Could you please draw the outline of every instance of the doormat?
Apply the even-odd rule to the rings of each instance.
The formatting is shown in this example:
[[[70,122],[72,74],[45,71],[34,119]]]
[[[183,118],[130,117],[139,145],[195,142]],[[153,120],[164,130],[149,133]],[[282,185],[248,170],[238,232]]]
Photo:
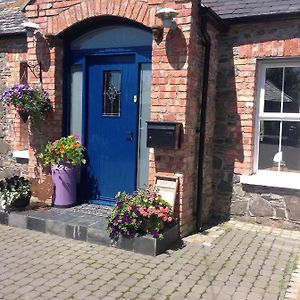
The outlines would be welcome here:
[[[81,204],[83,205],[76,206],[68,209],[68,210],[76,212],[79,212],[92,215],[103,217],[106,217],[110,215],[112,211],[113,208],[108,206],[97,205],[91,204]]]

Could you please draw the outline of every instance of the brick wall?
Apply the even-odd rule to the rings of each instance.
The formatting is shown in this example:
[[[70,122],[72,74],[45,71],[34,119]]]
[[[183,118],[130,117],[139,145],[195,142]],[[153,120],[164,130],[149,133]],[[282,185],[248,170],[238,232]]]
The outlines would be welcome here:
[[[196,128],[198,124],[199,98],[201,93],[200,87],[201,61],[201,48],[199,44],[197,32],[199,27],[197,10],[199,1],[189,1],[185,0],[173,1],[160,0],[138,1],[133,0],[121,1],[90,0],[86,1],[50,1],[46,2],[37,0],[25,8],[28,19],[40,25],[40,42],[38,43],[31,38],[28,39],[28,60],[35,60],[36,48],[41,56],[48,60],[48,68],[43,70],[43,86],[49,91],[53,107],[53,111],[49,116],[39,132],[33,132],[31,141],[30,174],[37,177],[41,176],[41,171],[36,162],[34,154],[45,141],[45,139],[56,138],[61,135],[62,121],[63,86],[62,81],[63,67],[63,45],[57,43],[55,47],[49,48],[44,39],[45,34],[60,34],[75,24],[88,18],[96,16],[116,16],[133,20],[148,27],[156,24],[155,12],[162,7],[171,7],[178,10],[179,14],[176,18],[178,28],[172,32],[165,29],[163,41],[159,44],[153,41],[152,67],[151,120],[176,121],[183,123],[183,136],[181,149],[176,151],[166,150],[156,150],[150,156],[150,182],[153,182],[155,174],[174,175],[180,178],[179,196],[177,206],[180,217],[181,231],[184,236],[195,229],[195,217],[194,213],[196,173]],[[34,82],[35,78],[30,78],[30,82]]]
[[[299,30],[300,21],[270,22],[253,24],[233,25],[228,32],[221,37],[220,44],[219,71],[216,102],[216,120],[214,153],[215,187],[216,198],[211,213],[229,215],[230,211],[231,200],[241,200],[245,195],[233,174],[252,174],[254,162],[254,130],[256,111],[256,76],[258,59],[269,59],[273,57],[296,57],[300,55],[300,37]],[[250,215],[246,208],[249,204],[244,204],[237,210],[233,209],[233,211]],[[266,194],[266,192],[261,192],[257,188],[257,195]],[[273,189],[274,195],[280,195],[279,191]],[[232,199],[233,186],[234,190]]]
[[[28,130],[27,125],[22,122],[14,109],[5,107],[0,102],[0,179],[14,175],[27,175],[27,164],[15,162],[17,161],[12,158],[12,151],[28,149],[29,145],[28,140]],[[12,38],[0,38],[0,92],[14,83],[19,83],[19,61],[25,58],[26,50],[26,37],[14,37]]]

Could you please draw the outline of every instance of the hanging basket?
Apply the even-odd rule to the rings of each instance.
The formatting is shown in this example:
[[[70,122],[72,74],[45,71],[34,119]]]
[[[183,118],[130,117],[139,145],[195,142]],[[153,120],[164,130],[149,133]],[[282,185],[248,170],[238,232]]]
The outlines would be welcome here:
[[[29,115],[30,114],[26,111],[19,110],[19,114],[24,123],[26,123],[28,119]]]

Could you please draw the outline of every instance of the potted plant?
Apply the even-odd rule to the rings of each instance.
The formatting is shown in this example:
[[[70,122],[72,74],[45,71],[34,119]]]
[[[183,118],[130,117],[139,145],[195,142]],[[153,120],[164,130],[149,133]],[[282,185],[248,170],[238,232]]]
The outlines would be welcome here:
[[[44,117],[45,113],[49,111],[51,107],[48,93],[44,90],[38,87],[33,87],[26,84],[15,84],[8,88],[4,91],[0,97],[4,104],[8,105],[12,105],[15,107],[25,124],[29,116],[31,121],[36,126]]]
[[[53,142],[49,142],[38,156],[43,160],[45,166],[51,165],[51,174],[55,189],[53,196],[53,205],[57,207],[70,207],[76,205],[76,185],[78,166],[82,163],[86,162],[84,158],[84,148],[77,136],[71,135],[69,136],[60,138],[60,139]]]
[[[150,188],[140,189],[132,194],[119,193],[115,196],[117,200],[111,215],[108,218],[108,222],[107,229],[112,239],[116,240],[121,236],[132,238],[139,235],[151,234],[155,238],[160,239],[163,237],[163,233],[167,227],[175,223],[173,215],[173,211],[171,205],[161,198],[161,197],[155,189],[148,187]]]
[[[1,208],[5,210],[18,209],[23,209],[29,204],[31,196],[30,183],[27,179],[23,177],[15,176],[13,177],[7,178],[0,181],[0,204]]]

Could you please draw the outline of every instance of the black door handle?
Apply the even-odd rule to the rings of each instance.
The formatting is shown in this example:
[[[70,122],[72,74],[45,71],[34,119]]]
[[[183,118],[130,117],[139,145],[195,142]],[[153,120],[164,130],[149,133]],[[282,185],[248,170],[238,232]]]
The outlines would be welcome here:
[[[127,132],[124,132],[124,134],[127,134],[131,136],[125,140],[127,140],[132,142],[133,140],[133,132],[131,131]]]

